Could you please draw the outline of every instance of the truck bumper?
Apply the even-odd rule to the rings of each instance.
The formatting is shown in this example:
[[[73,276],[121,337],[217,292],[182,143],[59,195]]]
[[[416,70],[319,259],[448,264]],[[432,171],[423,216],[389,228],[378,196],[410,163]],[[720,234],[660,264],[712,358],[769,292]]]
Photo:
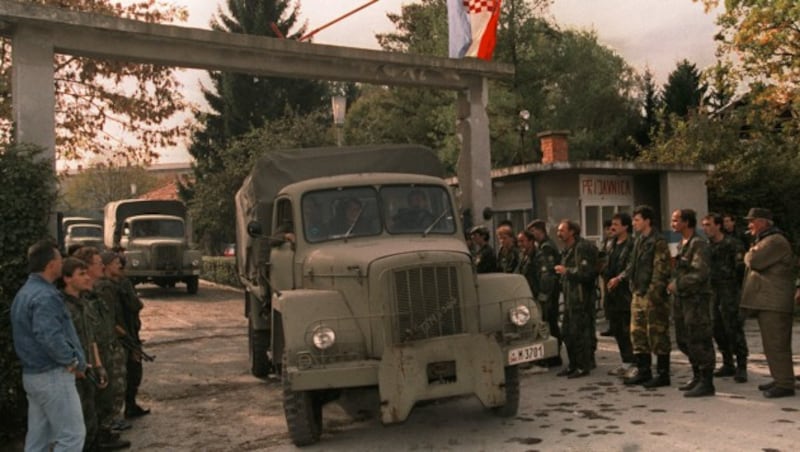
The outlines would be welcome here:
[[[127,277],[139,279],[143,281],[157,279],[174,279],[179,280],[183,278],[200,275],[200,269],[186,269],[180,270],[160,271],[141,269],[133,270],[135,269],[126,269],[125,273]]]
[[[477,334],[463,334],[443,337],[386,347],[382,360],[368,360],[331,364],[321,368],[301,369],[291,366],[286,369],[291,389],[297,391],[370,386],[378,386],[381,400],[381,417],[384,424],[401,422],[407,418],[415,403],[419,401],[474,394],[486,408],[505,405],[504,367],[509,364],[509,356],[514,352],[515,356],[521,354],[518,350],[533,346],[538,350],[540,345],[544,353],[528,360],[541,359],[557,354],[557,343],[554,338],[534,342],[528,341],[502,347],[493,336]]]

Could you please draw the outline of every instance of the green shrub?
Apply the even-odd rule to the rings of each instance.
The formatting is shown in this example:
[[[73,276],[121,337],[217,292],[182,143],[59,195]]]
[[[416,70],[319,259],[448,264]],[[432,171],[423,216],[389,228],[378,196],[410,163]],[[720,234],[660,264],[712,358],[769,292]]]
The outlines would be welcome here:
[[[239,280],[234,257],[215,257],[205,256],[203,259],[201,278],[215,283],[240,288],[244,287]]]
[[[0,420],[0,444],[5,443],[8,438],[20,432],[24,424],[27,410],[24,391],[21,384],[21,367],[13,350],[9,311],[13,298],[26,279],[26,260],[27,248],[37,241],[49,235],[48,224],[56,202],[56,175],[51,162],[43,158],[41,148],[28,145],[14,145],[0,148],[0,242],[2,246],[0,250]]]

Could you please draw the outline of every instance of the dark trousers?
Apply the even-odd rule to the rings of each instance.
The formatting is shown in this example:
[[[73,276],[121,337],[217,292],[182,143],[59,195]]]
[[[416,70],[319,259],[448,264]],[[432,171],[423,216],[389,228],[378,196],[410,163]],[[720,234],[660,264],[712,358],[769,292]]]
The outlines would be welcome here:
[[[623,363],[632,363],[634,359],[631,341],[630,329],[631,317],[631,310],[614,310],[612,309],[608,311],[609,327],[618,345],[621,358]]]
[[[559,297],[557,292],[555,295],[550,295],[547,300],[542,304],[543,318],[548,324],[551,336],[556,337],[558,341],[559,351],[562,343],[562,336],[559,325]]]
[[[748,349],[744,332],[744,320],[739,308],[739,301],[740,293],[736,281],[723,281],[716,283],[712,283],[713,292],[712,297],[712,315],[715,341],[725,364],[732,364],[732,357],[734,356],[743,361],[748,355]]]
[[[126,409],[132,408],[136,402],[136,398],[143,376],[143,367],[141,361],[138,361],[129,356],[127,363],[127,381],[125,399]]]
[[[571,309],[567,306],[564,316],[563,328],[564,340],[567,351],[569,362],[569,367],[575,369],[575,368],[587,371],[591,370],[594,359],[594,350],[593,339],[597,339],[594,335],[594,330],[591,326],[591,319],[587,311],[584,306],[575,307]]]
[[[794,376],[792,358],[792,349],[791,345],[793,317],[791,313],[768,311],[755,311],[761,332],[763,347],[771,374],[777,388],[794,389]]]
[[[707,294],[685,295],[675,296],[674,300],[673,311],[676,335],[676,340],[678,347],[689,359],[692,366],[701,370],[714,370],[716,358],[714,350],[712,327],[709,303],[711,297]]]

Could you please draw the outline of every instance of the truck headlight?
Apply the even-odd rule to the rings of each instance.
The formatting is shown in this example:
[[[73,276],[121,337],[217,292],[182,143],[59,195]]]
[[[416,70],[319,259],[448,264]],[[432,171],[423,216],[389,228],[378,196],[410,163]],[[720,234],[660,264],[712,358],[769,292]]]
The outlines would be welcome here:
[[[194,259],[193,261],[192,259],[191,265],[196,268],[200,266],[200,260],[198,259]]]
[[[131,259],[131,266],[135,268],[140,266],[141,264],[140,260],[135,258]]]
[[[316,348],[320,350],[324,350],[329,348],[335,344],[336,337],[335,332],[331,328],[324,326],[319,326],[313,330],[312,337],[313,343]]]
[[[524,305],[519,305],[509,310],[509,320],[515,325],[520,327],[525,325],[529,322],[531,318],[531,314],[529,308]]]

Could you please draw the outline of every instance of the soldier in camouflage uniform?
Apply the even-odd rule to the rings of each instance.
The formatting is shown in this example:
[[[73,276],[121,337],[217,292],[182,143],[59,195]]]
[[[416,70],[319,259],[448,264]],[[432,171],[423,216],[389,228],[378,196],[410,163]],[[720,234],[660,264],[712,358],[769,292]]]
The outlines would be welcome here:
[[[684,397],[697,397],[714,395],[713,374],[716,359],[713,344],[713,332],[710,307],[711,292],[710,275],[710,253],[708,242],[696,234],[696,213],[690,209],[680,209],[673,212],[671,219],[672,229],[681,235],[672,279],[667,288],[668,293],[674,296],[673,312],[675,325],[676,341],[680,350],[688,357],[693,369],[693,379],[681,388],[685,390]]]
[[[663,380],[653,377],[651,368],[652,364],[652,353],[657,354],[659,369],[668,373],[671,344],[669,330],[669,319],[670,309],[666,289],[670,275],[670,253],[666,241],[655,229],[653,225],[655,214],[651,207],[643,205],[634,209],[633,228],[637,235],[634,244],[633,255],[626,269],[616,277],[618,284],[629,283],[633,297],[631,308],[631,340],[637,371],[624,379],[624,385],[644,385],[655,387],[660,386]]]
[[[472,252],[473,262],[476,268],[477,273],[489,273],[497,271],[497,265],[494,251],[488,243],[489,239],[489,232],[487,228],[483,226],[475,226],[470,231],[470,237],[474,246]]]
[[[90,301],[82,294],[91,290],[91,279],[87,272],[87,265],[79,259],[73,258],[66,258],[63,263],[62,278],[63,284],[62,293],[86,357],[87,363],[91,366],[87,371],[87,376],[91,371],[95,376],[94,382],[88,378],[75,380],[80,399],[86,428],[86,438],[83,450],[95,450],[97,446],[98,422],[95,404],[96,391],[104,389],[108,385],[107,375],[99,358],[94,351],[96,346],[95,329],[97,318]]]
[[[604,280],[607,281],[606,306],[610,329],[617,342],[623,365],[609,372],[609,375],[624,376],[634,362],[634,358],[630,336],[631,305],[632,295],[629,284],[619,284],[620,280],[616,277],[625,270],[633,255],[633,240],[630,235],[632,226],[632,220],[629,214],[620,212],[614,215],[612,219],[611,228],[614,239],[608,254],[608,262],[604,272]]]
[[[535,299],[537,294],[536,281],[536,269],[534,260],[536,248],[535,236],[530,232],[526,230],[518,233],[517,240],[520,251],[520,261],[517,267],[517,272],[525,277],[528,284]]]
[[[711,213],[702,220],[702,227],[709,240],[711,267],[710,276],[712,291],[712,317],[715,340],[723,358],[723,364],[713,375],[718,377],[733,376],[736,382],[743,383],[747,381],[747,363],[748,349],[744,333],[744,319],[740,312],[740,293],[744,264],[743,259],[744,251],[740,242],[731,236],[724,234],[722,228],[723,220],[721,215]],[[734,355],[737,361],[735,367],[733,360]]]
[[[496,233],[497,238],[500,248],[497,255],[497,271],[504,273],[515,273],[519,264],[520,258],[520,251],[515,242],[513,232],[510,226],[502,226],[497,228]]]
[[[589,306],[594,312],[598,251],[595,245],[580,237],[580,224],[570,220],[562,220],[557,229],[558,236],[565,246],[562,255],[561,264],[555,266],[555,272],[561,276],[565,305],[563,324],[563,335],[568,354],[569,364],[557,375],[577,378],[589,375],[594,363],[594,331]]]
[[[527,225],[527,230],[533,234],[536,242],[536,250],[533,258],[534,264],[534,293],[543,311],[543,318],[549,325],[550,334],[558,340],[558,354],[544,361],[550,367],[557,367],[562,365],[562,359],[560,355],[562,337],[559,325],[559,298],[560,282],[559,277],[555,272],[555,266],[561,262],[560,252],[552,239],[548,237],[546,224],[543,220],[535,219]]]
[[[111,432],[115,419],[121,412],[125,390],[126,378],[126,358],[125,353],[117,338],[115,327],[117,323],[118,290],[115,284],[105,277],[105,267],[99,251],[93,247],[83,247],[75,253],[76,257],[86,262],[92,282],[93,290],[85,295],[91,302],[97,315],[96,340],[102,361],[105,365],[109,383],[106,388],[97,392],[96,403],[99,429],[98,438],[101,448],[110,449],[130,446],[130,442],[119,439],[118,435]]]

